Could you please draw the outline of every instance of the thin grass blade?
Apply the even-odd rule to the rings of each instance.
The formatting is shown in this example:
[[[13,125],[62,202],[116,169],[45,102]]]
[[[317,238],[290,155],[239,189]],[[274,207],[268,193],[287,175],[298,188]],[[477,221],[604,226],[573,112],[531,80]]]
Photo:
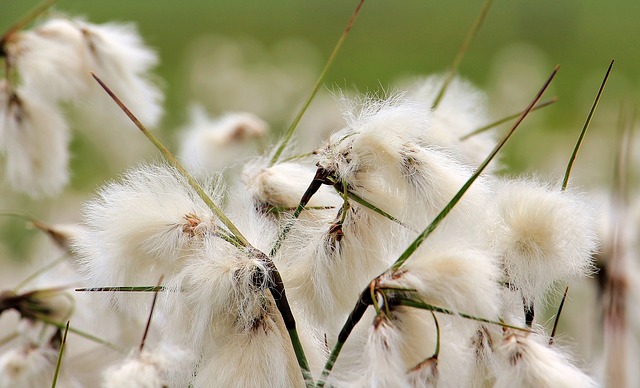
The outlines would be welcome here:
[[[91,73],[93,77],[107,93],[147,138],[160,152],[168,163],[178,170],[180,174],[184,176],[189,184],[204,202],[216,215],[225,226],[244,247],[249,247],[251,246],[247,240],[233,223],[213,201],[199,184],[178,161],[174,155],[149,131],[146,128],[105,83],[95,74]]]
[[[54,388],[56,387],[57,382],[61,365],[63,355],[67,338],[67,333],[68,335],[70,321],[67,321],[60,348],[55,371],[51,387]]]
[[[566,169],[563,180],[562,187],[562,191],[566,190],[571,172],[576,158],[585,136],[587,130],[590,124],[593,117],[595,111],[601,98],[603,91],[608,79],[612,69],[615,60],[612,59],[601,84],[596,97],[581,131],[580,135],[576,144],[574,148]]]
[[[485,132],[502,124],[515,119],[519,117],[523,112],[519,112],[508,116],[498,120],[474,130],[465,135],[460,137],[458,141],[464,141],[468,139],[481,133]],[[532,110],[532,112],[545,107],[549,106],[558,101],[558,97],[554,97],[554,98],[547,100],[536,105]]]
[[[453,79],[461,62],[471,43],[476,36],[489,10],[492,0],[485,0],[479,14],[474,21],[472,25],[456,55],[452,64],[440,89],[430,109],[435,110],[441,101],[449,85]]]
[[[346,38],[351,30],[354,23],[365,0],[360,0],[354,12],[349,20],[345,29],[338,41],[326,63],[310,95],[305,102],[296,116],[294,120],[288,129],[283,139],[271,158],[270,165],[271,166],[278,162],[287,145],[290,141],[299,123],[318,91],[329,69],[333,63]]]

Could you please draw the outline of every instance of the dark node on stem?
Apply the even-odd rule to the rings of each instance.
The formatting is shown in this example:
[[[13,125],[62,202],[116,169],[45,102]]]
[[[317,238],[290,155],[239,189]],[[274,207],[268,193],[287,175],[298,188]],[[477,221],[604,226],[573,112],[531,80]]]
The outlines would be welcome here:
[[[57,328],[54,333],[51,337],[48,344],[53,349],[59,350],[61,346],[62,342],[62,330],[59,328]]]
[[[338,336],[338,342],[343,343],[346,341],[351,332],[355,326],[360,320],[366,311],[369,306],[373,304],[369,287],[367,287],[361,294],[354,308],[350,314],[348,318],[340,332]]]
[[[525,320],[526,326],[530,328],[532,326],[535,316],[534,302],[528,302],[527,301],[523,299],[524,307]]]
[[[256,257],[264,263],[268,270],[267,274],[259,270],[261,276],[267,276],[268,281],[266,282],[255,273],[254,282],[262,282],[259,284],[268,284],[268,288],[271,292],[277,307],[281,314],[287,330],[295,330],[296,326],[295,320],[289,304],[287,298],[283,281],[279,272],[270,258],[262,252],[258,250],[255,250]]]
[[[409,369],[408,373],[413,373],[428,368],[436,368],[438,363],[438,361],[437,356],[433,356],[431,357],[426,359],[410,369]],[[434,371],[437,376],[437,369]]]
[[[320,188],[323,184],[327,184],[327,179],[330,172],[319,166],[311,183],[303,195],[300,201],[300,206],[302,207],[306,206],[312,197]]]
[[[256,291],[263,291],[268,287],[269,279],[269,275],[264,272],[261,268],[256,267],[252,270],[251,277],[251,281]]]

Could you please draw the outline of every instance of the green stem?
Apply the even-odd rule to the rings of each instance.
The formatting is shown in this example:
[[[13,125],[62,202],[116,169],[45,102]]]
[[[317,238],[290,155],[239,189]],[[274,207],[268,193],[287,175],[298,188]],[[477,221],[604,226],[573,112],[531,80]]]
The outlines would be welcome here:
[[[581,131],[580,135],[576,144],[574,148],[566,169],[562,185],[562,191],[566,190],[573,165],[577,156],[579,150],[581,146],[587,130],[591,122],[594,113],[596,109],[599,102],[613,66],[614,60],[612,59],[602,82],[599,89],[596,97]]]
[[[369,306],[373,304],[373,300],[370,292],[370,288],[368,286],[361,294],[356,305],[350,314],[342,328],[339,334],[336,342],[326,362],[322,373],[315,387],[324,387],[343,346],[352,331],[358,322],[359,322]]]
[[[395,217],[374,205],[363,198],[354,193],[350,191],[345,192],[349,198],[353,200],[357,203],[373,211],[394,222],[401,226],[410,230],[414,230],[412,228],[401,221]],[[338,187],[335,189],[339,191]]]
[[[67,321],[66,324],[64,333],[59,351],[58,359],[57,360],[56,367],[52,383],[51,388],[55,388],[57,383],[63,355],[67,338],[67,333],[68,335],[70,321]]]
[[[110,342],[93,335],[72,327],[69,327],[69,331],[80,336],[97,343],[105,346],[119,353],[124,354],[125,352],[122,348]],[[66,325],[62,323],[53,320],[44,315],[40,314],[34,314],[34,318],[35,318],[45,323],[56,327],[60,329],[65,329]]]
[[[46,0],[38,6],[31,12],[22,19],[8,29],[0,38],[0,56],[4,56],[6,54],[4,48],[4,47],[11,36],[20,30],[33,21],[42,14],[55,4],[56,0]]]
[[[314,382],[303,348],[296,329],[295,328],[287,331],[291,340],[293,348],[301,370],[306,387],[310,388],[314,387]]]
[[[476,129],[469,133],[459,138],[459,141],[463,141],[468,139],[474,136],[484,132],[497,126],[517,118],[524,112],[519,112],[496,121]],[[553,98],[546,101],[540,103],[535,106],[532,110],[532,112],[550,105],[558,101],[558,98]]]
[[[75,291],[78,292],[157,292],[167,290],[162,286],[125,286],[123,287],[105,287],[83,288],[76,288]]]
[[[442,85],[437,96],[432,105],[431,109],[435,110],[441,101],[448,87],[456,73],[459,66],[471,43],[475,37],[487,14],[493,0],[485,0],[481,9],[466,37],[458,51]]]
[[[220,220],[245,248],[252,246],[232,222],[213,201],[199,184],[178,161],[172,153],[152,134],[122,102],[100,78],[93,73],[91,73],[92,76],[146,137],[160,152],[163,156],[187,181],[192,188],[203,201],[216,215]]]
[[[333,50],[313,88],[312,92],[305,102],[287,131],[283,139],[273,155],[270,162],[270,166],[274,165],[279,159],[284,150],[291,139],[299,123],[318,91],[329,69],[333,63],[338,53],[350,31],[361,8],[365,0],[360,0],[345,29]]]
[[[434,354],[432,358],[433,358],[437,359],[439,355],[440,349],[440,337],[441,339],[440,332],[440,326],[434,311],[430,311],[433,317],[436,329],[437,336],[436,339],[436,348]]]
[[[296,220],[314,195],[326,181],[328,175],[327,171],[321,168],[318,168],[312,181],[301,198],[300,202],[293,214],[292,219],[287,222],[282,229],[279,234],[276,241],[269,254],[269,258],[273,258],[281,247],[286,237],[292,228]]]
[[[398,270],[412,254],[437,227],[441,221],[445,218],[475,181],[481,174],[487,166],[502,148],[511,136],[542,96],[548,87],[558,70],[559,66],[556,67],[536,96],[509,131],[503,137],[490,154],[482,163],[452,199],[427,227],[409,246],[396,261],[391,268],[392,272]]]
[[[423,302],[411,299],[400,298],[394,300],[393,304],[397,305],[422,309],[454,316],[459,316],[466,319],[497,325],[503,327],[525,332],[531,332],[531,330],[529,329],[511,325],[499,321],[495,321],[479,317],[464,313],[460,313],[440,307],[431,305]]]
[[[275,266],[272,260],[263,253],[259,251],[257,253],[269,270],[270,280],[269,290],[283,319],[285,326],[287,330],[304,380],[307,387],[313,387],[314,383],[306,357],[296,329],[296,322],[287,299],[286,292],[283,281],[279,272]]]

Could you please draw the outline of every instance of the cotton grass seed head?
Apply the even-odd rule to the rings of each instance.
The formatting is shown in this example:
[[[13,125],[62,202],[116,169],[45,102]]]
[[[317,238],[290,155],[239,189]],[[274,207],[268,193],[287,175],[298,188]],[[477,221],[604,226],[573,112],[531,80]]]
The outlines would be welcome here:
[[[267,168],[263,160],[259,160],[245,165],[242,176],[243,183],[254,198],[259,206],[270,206],[289,209],[296,209],[305,191],[313,179],[316,169],[300,164],[292,162],[285,162],[276,164]],[[338,194],[330,187],[322,186],[309,202],[307,207],[333,207],[331,213],[335,214],[337,208],[341,207],[342,201]],[[315,209],[310,212],[303,213],[303,215],[316,213]]]
[[[134,24],[130,23],[106,23],[101,25],[90,23],[80,19],[74,19],[74,23],[83,36],[83,54],[87,64],[85,74],[90,90],[84,103],[85,112],[95,121],[100,121],[104,118],[106,122],[112,122],[113,118],[121,119],[123,124],[131,125],[128,118],[124,115],[96,83],[89,76],[89,71],[99,75],[122,100],[131,111],[135,112],[137,117],[149,127],[153,127],[158,124],[163,112],[162,104],[164,97],[160,89],[150,78],[150,72],[158,63],[157,53],[143,42]]]
[[[9,350],[0,356],[0,388],[27,387],[49,386],[53,378],[58,352],[52,348],[26,344]]]
[[[244,157],[251,156],[251,141],[264,136],[269,131],[269,125],[263,120],[250,112],[230,112],[216,118],[210,118],[202,106],[192,106],[191,111],[190,123],[182,130],[179,156],[189,170],[200,176],[205,176],[213,171],[221,171]]]
[[[534,334],[525,334],[507,330],[501,344],[496,348],[499,364],[496,374],[495,388],[519,386],[528,388],[539,387],[561,387],[565,388],[576,387],[597,387],[596,382],[573,364],[569,356],[565,354],[557,348],[542,343],[548,341],[545,337],[539,338]]]
[[[127,286],[154,285],[162,275],[167,277],[180,271],[185,258],[201,249],[205,240],[213,238],[216,232],[216,218],[183,177],[173,168],[166,165],[142,165],[127,172],[120,181],[111,183],[102,188],[97,198],[87,203],[83,209],[87,230],[79,237],[74,250],[81,259],[82,268],[91,286]],[[213,179],[204,185],[205,189],[213,199],[219,201],[221,186]],[[122,307],[130,301],[139,300],[129,295],[114,294],[114,298]]]
[[[123,361],[106,369],[103,375],[102,388],[117,388],[121,387],[134,388],[164,388],[172,386],[180,386],[188,384],[188,380],[179,381],[176,377],[185,374],[183,369],[188,369],[188,365],[187,361],[192,357],[187,352],[180,348],[173,346],[164,344],[154,349],[138,351],[137,349]]]
[[[53,102],[59,100],[68,101],[82,96],[88,89],[88,70],[85,66],[86,62],[83,53],[83,47],[82,34],[73,21],[65,18],[55,17],[45,21],[32,30],[20,31],[10,36],[5,49],[7,56],[18,72],[24,89],[48,101]]]
[[[193,381],[194,388],[204,388],[212,386],[235,386],[242,387],[261,386],[284,387],[298,387],[303,385],[302,377],[282,319],[274,307],[269,307],[260,321],[256,321],[254,326],[242,332],[229,333],[216,335],[213,341],[203,353],[203,362],[198,368],[196,377]],[[313,348],[309,348],[310,352],[314,352]]]
[[[7,84],[3,83],[0,87],[0,91],[3,95],[0,99],[3,106],[0,110],[1,117],[0,132],[1,147],[5,156],[6,179],[13,188],[34,197],[53,194],[59,192],[69,180],[68,169],[69,156],[67,148],[69,140],[68,125],[59,108],[20,88],[17,92],[11,92]]]
[[[455,311],[493,319],[497,317],[500,305],[500,290],[499,286],[500,276],[500,271],[496,257],[489,252],[478,249],[466,248],[456,245],[449,247],[435,247],[423,250],[406,263],[397,274],[388,280],[387,284],[416,290],[421,300],[427,303]]]
[[[535,301],[541,299],[548,288],[558,281],[566,282],[590,274],[593,269],[592,257],[597,247],[596,231],[597,227],[592,209],[583,197],[571,191],[565,191],[537,182],[528,180],[502,181],[498,186],[494,205],[493,214],[498,217],[490,238],[497,253],[501,256],[506,279],[512,286],[520,290],[527,300]]]

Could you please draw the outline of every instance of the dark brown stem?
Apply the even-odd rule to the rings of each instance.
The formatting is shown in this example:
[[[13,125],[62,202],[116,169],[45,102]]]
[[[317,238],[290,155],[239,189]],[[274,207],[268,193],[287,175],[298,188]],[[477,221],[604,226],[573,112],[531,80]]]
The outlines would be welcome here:
[[[154,294],[151,306],[150,311],[146,324],[142,339],[139,347],[139,351],[142,352],[151,324],[151,322],[157,299],[159,290],[163,280],[164,276],[161,276],[157,284]]]

